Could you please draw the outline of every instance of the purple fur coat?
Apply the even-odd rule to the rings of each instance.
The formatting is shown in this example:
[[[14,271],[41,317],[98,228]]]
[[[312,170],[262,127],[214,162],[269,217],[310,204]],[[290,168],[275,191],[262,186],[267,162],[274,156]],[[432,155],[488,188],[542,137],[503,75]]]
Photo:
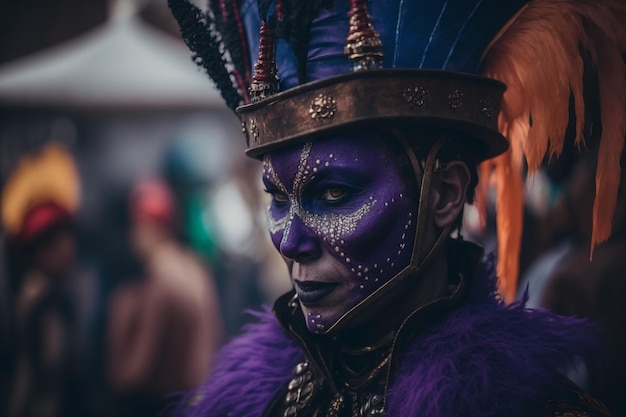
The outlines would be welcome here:
[[[507,306],[496,296],[493,260],[489,257],[484,263],[466,302],[450,313],[445,320],[438,322],[422,333],[400,357],[400,370],[392,378],[388,394],[387,417],[526,416],[546,390],[559,383],[558,371],[572,365],[577,356],[585,357],[596,349],[593,327],[582,320],[561,317],[544,310],[525,309],[523,302]],[[217,359],[217,364],[208,381],[185,399],[179,412],[181,416],[259,417],[276,394],[292,378],[294,366],[303,359],[303,353],[294,340],[288,336],[270,312],[255,313],[260,322],[248,326],[243,334],[224,347]]]

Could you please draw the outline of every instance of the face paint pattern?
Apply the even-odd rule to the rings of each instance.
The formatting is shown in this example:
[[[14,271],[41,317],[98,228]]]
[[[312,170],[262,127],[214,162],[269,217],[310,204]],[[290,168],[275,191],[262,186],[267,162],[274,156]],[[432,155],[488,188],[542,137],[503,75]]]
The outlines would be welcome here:
[[[310,181],[314,179],[318,168],[307,165],[312,146],[312,142],[307,142],[301,153],[297,172],[294,180],[293,191],[290,193],[278,177],[272,165],[270,156],[266,155],[264,159],[264,175],[268,176],[271,182],[281,190],[289,198],[290,206],[289,213],[280,219],[274,219],[270,210],[268,210],[268,227],[271,235],[283,230],[283,240],[288,239],[293,219],[297,216],[302,220],[305,225],[313,230],[318,235],[329,241],[334,246],[341,237],[354,232],[359,222],[371,209],[377,202],[373,199],[352,213],[348,214],[328,213],[322,215],[310,213],[302,207],[301,196],[302,188]],[[321,162],[318,158],[315,162],[318,166]],[[329,166],[330,162],[325,162],[325,166]],[[339,252],[339,246],[335,250]]]
[[[291,238],[295,241],[317,239],[327,255],[298,265],[299,271],[296,278],[326,282],[340,282],[338,289],[317,306],[303,306],[309,330],[321,333],[352,308],[409,264],[415,233],[414,217],[417,209],[416,184],[414,178],[404,178],[390,161],[391,156],[388,148],[359,137],[331,141],[317,140],[314,146],[310,143],[266,155],[264,159],[263,179],[282,195],[280,205],[273,201],[268,210],[268,226],[274,245],[287,258],[282,248]],[[349,203],[331,207],[311,205],[316,184],[329,174],[341,184],[345,170],[349,173],[347,178],[358,177],[364,185]]]

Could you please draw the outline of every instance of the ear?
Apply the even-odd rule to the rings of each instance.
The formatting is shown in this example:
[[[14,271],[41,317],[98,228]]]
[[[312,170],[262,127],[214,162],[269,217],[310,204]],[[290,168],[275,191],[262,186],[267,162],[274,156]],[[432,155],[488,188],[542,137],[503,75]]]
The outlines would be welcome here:
[[[466,193],[470,182],[471,176],[469,169],[465,163],[460,161],[453,161],[447,163],[438,173],[439,180],[438,183],[439,187],[435,190],[432,211],[435,224],[438,228],[443,228],[454,222],[462,212],[466,199]]]

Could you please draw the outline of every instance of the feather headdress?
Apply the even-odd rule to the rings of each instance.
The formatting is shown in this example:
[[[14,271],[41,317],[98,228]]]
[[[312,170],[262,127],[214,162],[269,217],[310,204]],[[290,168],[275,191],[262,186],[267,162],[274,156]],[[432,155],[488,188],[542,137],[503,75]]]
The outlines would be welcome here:
[[[203,68],[216,85],[229,108],[233,110],[237,107],[248,102],[248,87],[250,72],[249,63],[247,59],[247,46],[245,34],[239,13],[239,5],[237,1],[211,1],[205,13],[192,4],[185,0],[169,0],[169,5],[174,16],[178,21],[184,41],[193,53],[193,60],[199,67]]]
[[[588,55],[598,80],[601,119],[596,121],[601,127],[593,218],[592,248],[610,237],[620,179],[620,160],[626,133],[626,64],[623,57],[626,52],[626,4],[621,0],[583,1],[563,0],[534,0],[522,9],[498,35],[484,57],[482,69],[484,75],[504,82],[508,86],[503,98],[499,120],[499,129],[510,142],[510,149],[504,154],[483,164],[481,171],[488,175],[493,172],[497,185],[498,274],[501,279],[501,290],[508,301],[512,300],[515,293],[522,228],[523,196],[523,160],[527,162],[529,174],[536,171],[546,156],[550,158],[560,155],[564,146],[566,130],[570,121],[570,96],[572,100],[575,128],[575,145],[584,146],[583,127],[585,123],[584,76],[583,54]]]

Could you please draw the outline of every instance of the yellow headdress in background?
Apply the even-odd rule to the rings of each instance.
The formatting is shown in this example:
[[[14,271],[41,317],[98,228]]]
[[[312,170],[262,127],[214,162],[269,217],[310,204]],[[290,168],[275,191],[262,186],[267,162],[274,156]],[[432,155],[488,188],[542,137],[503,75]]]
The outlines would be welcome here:
[[[41,204],[52,203],[68,213],[75,213],[79,205],[80,193],[80,187],[78,173],[73,158],[65,148],[58,144],[52,143],[43,148],[38,154],[26,156],[22,159],[8,180],[2,193],[2,219],[3,227],[11,237],[19,236],[23,229],[25,220],[29,212]]]

